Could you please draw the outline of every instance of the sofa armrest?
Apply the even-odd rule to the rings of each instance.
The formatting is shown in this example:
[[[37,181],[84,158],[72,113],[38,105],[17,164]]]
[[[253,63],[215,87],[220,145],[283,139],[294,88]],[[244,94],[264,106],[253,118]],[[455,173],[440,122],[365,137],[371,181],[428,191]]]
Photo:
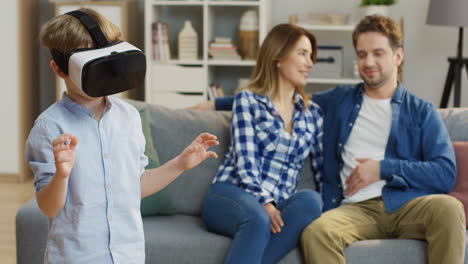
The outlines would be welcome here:
[[[16,246],[17,264],[24,264],[35,263],[42,264],[44,259],[44,253],[46,244],[48,229],[48,223],[47,218],[39,209],[35,198],[28,202],[17,212],[16,219]]]

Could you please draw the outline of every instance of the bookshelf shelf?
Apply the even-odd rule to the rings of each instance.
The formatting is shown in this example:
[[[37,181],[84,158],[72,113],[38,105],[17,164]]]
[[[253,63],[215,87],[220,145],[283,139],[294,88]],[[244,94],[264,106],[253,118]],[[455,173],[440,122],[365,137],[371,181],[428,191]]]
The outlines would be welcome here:
[[[204,1],[164,1],[152,0],[152,4],[155,6],[159,6],[157,5],[164,6],[202,6],[204,5]]]
[[[296,24],[308,30],[315,31],[347,31],[351,32],[354,30],[355,26],[356,25],[325,25],[307,24]]]
[[[208,65],[217,66],[253,66],[255,65],[255,61],[251,60],[243,60],[239,61],[227,60],[210,60],[212,59],[208,60]]]
[[[309,83],[322,84],[356,84],[362,81],[361,79],[347,78],[310,78],[306,81]]]
[[[174,108],[185,107],[196,104],[200,99],[207,100],[209,95],[208,90],[211,85],[220,85],[224,94],[231,94],[245,79],[250,77],[255,61],[251,60],[235,60],[238,56],[229,52],[225,52],[220,46],[210,45],[215,39],[217,44],[227,44],[234,52],[239,45],[239,27],[241,16],[247,11],[252,10],[256,12],[258,19],[258,44],[262,42],[269,28],[271,0],[226,1],[206,0],[169,1],[145,0],[145,48],[148,60],[148,71],[146,76],[145,101],[149,103],[155,103]],[[178,36],[186,20],[190,21],[197,35],[197,50],[198,60],[179,60],[178,47]],[[153,52],[159,57],[161,49],[153,47],[152,26],[154,22],[163,22],[167,24],[168,37],[163,37],[163,42],[169,46],[170,56],[165,56],[161,58],[169,57],[169,60],[153,61]],[[197,96],[191,96],[187,89],[194,89],[190,87],[197,87]],[[180,80],[185,81],[184,85],[174,85]],[[160,37],[156,37],[155,42],[160,41]],[[216,56],[211,59],[210,54]],[[180,101],[184,102],[183,107]]]
[[[159,65],[161,64],[166,65],[164,64],[182,65],[189,65],[198,66],[202,66],[206,63],[205,62],[204,60],[183,60],[173,59],[172,60],[157,62],[153,62],[153,64]]]
[[[208,1],[208,5],[213,6],[258,6],[260,5],[260,1]]]

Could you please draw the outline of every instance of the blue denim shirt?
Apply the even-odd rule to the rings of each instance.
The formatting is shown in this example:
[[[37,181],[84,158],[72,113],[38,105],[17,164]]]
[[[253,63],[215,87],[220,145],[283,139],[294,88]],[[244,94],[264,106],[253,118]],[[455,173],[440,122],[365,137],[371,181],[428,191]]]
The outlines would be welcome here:
[[[447,131],[441,118],[432,104],[417,97],[399,84],[398,88],[391,101],[392,113],[392,123],[384,160],[381,161],[381,178],[387,182],[382,191],[383,200],[388,213],[394,212],[410,200],[423,195],[446,193],[452,191],[456,178],[456,165],[454,151]],[[343,191],[341,186],[340,171],[343,165],[341,153],[349,137],[359,112],[363,98],[364,88],[362,83],[355,86],[347,85],[314,95],[313,99],[322,109],[324,113],[324,133],[323,138],[324,172],[322,186],[322,194],[324,202],[324,211],[332,209],[340,205],[343,198]]]
[[[52,143],[55,138],[64,133],[71,133],[78,137],[75,163],[69,178],[65,204],[57,216],[49,219],[49,227],[45,255],[45,263],[103,263],[144,263],[145,251],[143,227],[140,212],[140,178],[149,160],[144,154],[145,140],[142,131],[140,116],[135,108],[117,98],[109,97],[106,111],[99,122],[95,120],[89,110],[71,100],[68,96],[64,95],[62,99],[54,104],[40,115],[31,131],[26,144],[26,159],[35,176],[34,184],[38,191],[52,180],[56,171]]]

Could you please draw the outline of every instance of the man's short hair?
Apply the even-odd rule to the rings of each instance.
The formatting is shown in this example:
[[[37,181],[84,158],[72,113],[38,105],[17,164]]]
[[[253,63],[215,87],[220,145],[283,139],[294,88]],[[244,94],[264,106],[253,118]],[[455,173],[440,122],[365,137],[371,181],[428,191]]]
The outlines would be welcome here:
[[[352,35],[354,48],[356,48],[357,41],[360,35],[367,32],[376,32],[380,33],[384,35],[389,39],[390,45],[394,51],[399,48],[403,48],[403,40],[402,33],[399,27],[395,21],[388,17],[379,15],[370,15],[372,16],[367,16],[361,20],[354,30]]]

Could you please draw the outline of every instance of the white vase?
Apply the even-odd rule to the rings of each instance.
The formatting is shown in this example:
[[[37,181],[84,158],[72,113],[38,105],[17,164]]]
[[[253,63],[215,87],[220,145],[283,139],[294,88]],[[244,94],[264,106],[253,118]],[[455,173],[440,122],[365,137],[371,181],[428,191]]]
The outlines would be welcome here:
[[[179,32],[178,39],[178,54],[180,60],[195,60],[199,57],[197,56],[198,50],[198,37],[196,32],[192,26],[191,21],[185,21],[183,29]]]
[[[366,6],[364,11],[366,16],[371,15],[377,15],[388,16],[388,6],[386,5],[368,5],[370,6]]]

